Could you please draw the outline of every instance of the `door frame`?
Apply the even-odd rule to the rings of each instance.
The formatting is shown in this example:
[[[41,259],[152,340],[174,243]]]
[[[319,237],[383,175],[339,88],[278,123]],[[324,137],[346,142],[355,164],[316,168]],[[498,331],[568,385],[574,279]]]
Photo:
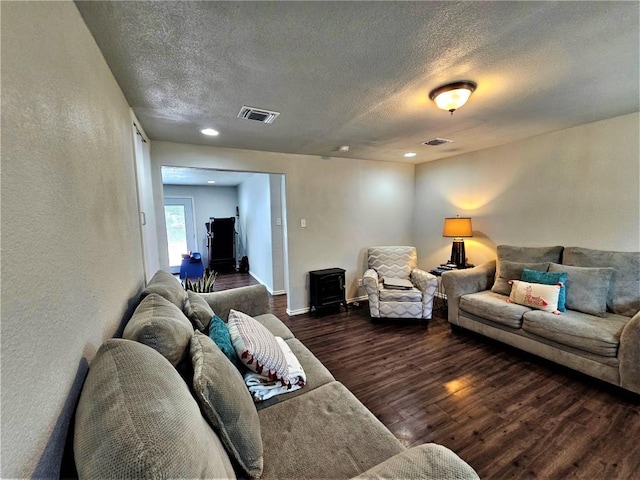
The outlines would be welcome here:
[[[190,196],[163,196],[163,213],[166,205],[185,205],[185,226],[187,238],[187,249],[191,251],[198,251],[195,208],[195,204],[194,197]],[[180,265],[174,266],[171,265],[169,260],[170,273],[179,273]],[[167,226],[166,215],[165,216],[165,231]],[[190,216],[189,214],[188,209],[192,210]],[[191,221],[190,226],[188,220],[189,216]],[[169,202],[173,201],[176,203],[167,203],[168,199]],[[178,200],[183,200],[186,202],[178,202]]]

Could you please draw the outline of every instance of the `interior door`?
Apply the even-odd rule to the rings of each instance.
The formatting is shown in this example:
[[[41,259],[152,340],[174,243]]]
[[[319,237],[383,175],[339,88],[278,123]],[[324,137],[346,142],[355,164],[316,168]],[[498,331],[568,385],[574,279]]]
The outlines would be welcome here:
[[[171,273],[178,273],[182,260],[182,255],[192,251],[196,251],[196,242],[195,225],[193,209],[193,198],[164,198],[164,209],[167,234],[169,263]]]

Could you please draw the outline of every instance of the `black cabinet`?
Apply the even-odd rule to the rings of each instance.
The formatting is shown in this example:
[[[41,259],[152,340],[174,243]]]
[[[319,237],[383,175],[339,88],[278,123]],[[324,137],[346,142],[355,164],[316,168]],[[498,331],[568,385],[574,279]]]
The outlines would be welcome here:
[[[206,223],[209,260],[208,266],[210,270],[217,271],[222,271],[235,270],[236,262],[235,248],[236,242],[235,220],[234,216],[229,218],[212,218]]]
[[[347,309],[347,305],[345,297],[345,270],[340,268],[330,268],[328,269],[318,270],[309,272],[310,288],[310,311],[315,312],[328,307],[343,306]]]

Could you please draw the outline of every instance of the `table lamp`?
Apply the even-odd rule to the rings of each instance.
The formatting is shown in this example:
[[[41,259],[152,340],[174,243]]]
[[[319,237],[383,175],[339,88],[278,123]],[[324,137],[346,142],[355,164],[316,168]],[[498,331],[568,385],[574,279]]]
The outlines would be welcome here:
[[[464,268],[466,264],[466,259],[464,241],[462,237],[472,237],[472,227],[471,218],[467,217],[456,217],[454,218],[445,218],[443,230],[443,237],[452,237],[454,238],[452,246],[450,263],[454,264],[459,268]]]

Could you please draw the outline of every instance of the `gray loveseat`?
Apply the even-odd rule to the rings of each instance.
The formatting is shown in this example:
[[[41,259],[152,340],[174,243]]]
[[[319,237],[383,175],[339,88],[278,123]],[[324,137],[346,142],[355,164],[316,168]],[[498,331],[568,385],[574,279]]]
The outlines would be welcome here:
[[[497,247],[497,260],[470,269],[446,272],[442,276],[443,286],[448,299],[448,319],[453,329],[461,327],[492,338],[636,393],[640,392],[640,252],[614,252],[572,247],[518,247],[502,245]],[[520,279],[524,267],[532,270],[566,273],[566,311],[556,314],[508,302],[511,286],[507,281]]]
[[[143,298],[124,330],[123,339],[110,339],[103,344],[92,361],[79,401],[74,432],[74,456],[80,478],[231,478],[242,477],[283,479],[324,478],[435,478],[477,479],[475,471],[449,449],[433,443],[406,449],[383,424],[354,397],[292,333],[286,325],[269,312],[269,298],[264,286],[254,286],[207,294],[185,293],[177,281],[166,272],[157,272],[143,293]],[[231,307],[252,316],[276,336],[282,337],[301,363],[307,375],[307,385],[299,390],[254,404],[236,368],[208,337],[197,331],[200,323],[207,325],[213,311],[226,322]],[[216,359],[207,366],[205,358]]]

